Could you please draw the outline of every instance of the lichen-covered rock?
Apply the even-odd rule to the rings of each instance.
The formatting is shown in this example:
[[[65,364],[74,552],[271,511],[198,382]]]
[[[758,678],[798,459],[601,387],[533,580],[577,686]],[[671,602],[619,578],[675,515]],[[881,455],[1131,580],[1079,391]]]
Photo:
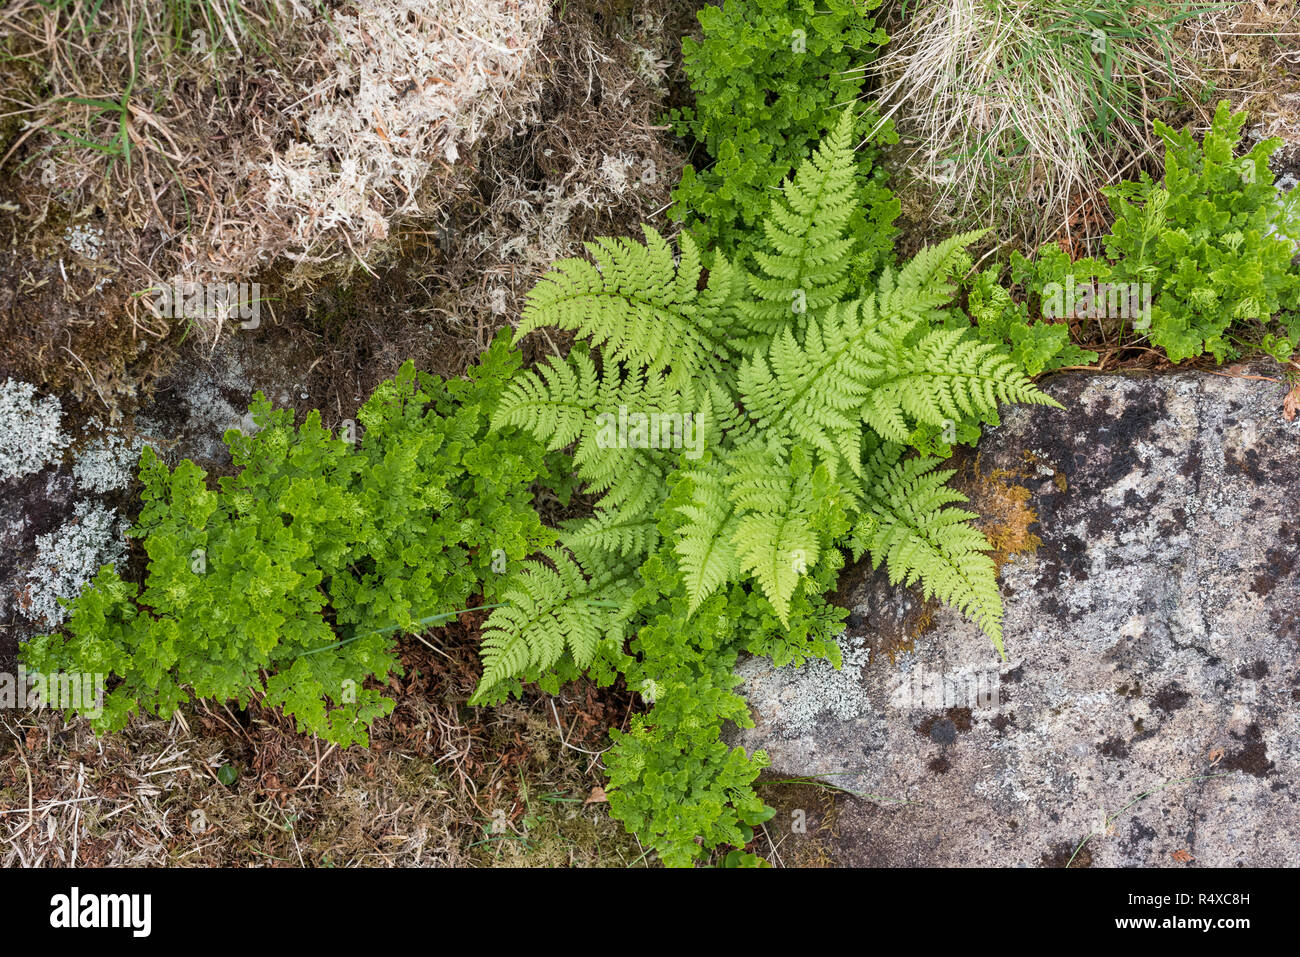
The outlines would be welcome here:
[[[34,562],[29,570],[20,610],[28,619],[45,628],[55,628],[67,619],[67,611],[61,602],[74,600],[104,565],[121,566],[126,559],[125,524],[114,511],[84,500],[76,504],[68,522],[55,532],[38,537]]]
[[[1004,563],[1006,663],[972,624],[889,583],[866,564],[850,574],[848,641],[874,651],[864,666],[858,656],[847,701],[843,674],[776,672],[759,660],[740,665],[757,726],[737,735],[738,743],[767,750],[777,773],[818,776],[863,796],[840,804],[833,849],[841,865],[1279,865],[1300,863],[1300,673],[1297,660],[1300,643],[1300,420],[1286,421],[1281,408],[1286,386],[1233,374],[1189,373],[1161,377],[1059,376],[1045,387],[1066,409],[1015,408],[957,465]]]

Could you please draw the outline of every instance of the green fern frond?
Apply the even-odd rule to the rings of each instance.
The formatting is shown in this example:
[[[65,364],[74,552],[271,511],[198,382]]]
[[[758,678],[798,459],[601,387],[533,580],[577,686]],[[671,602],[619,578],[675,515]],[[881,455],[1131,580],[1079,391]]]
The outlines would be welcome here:
[[[598,375],[590,359],[580,353],[567,361],[554,359],[542,366],[540,375],[526,376],[502,398],[493,421],[522,426],[555,449],[576,440],[572,462],[577,477],[589,493],[603,496],[597,504],[609,511],[625,512],[618,521],[631,521],[633,512],[646,515],[663,496],[663,482],[672,467],[677,452],[628,443],[627,417],[677,411],[685,404],[680,394],[669,387],[663,375],[636,368],[626,373],[622,364],[610,362]]]
[[[666,496],[666,483],[672,462],[664,458],[655,450],[633,450],[612,449],[601,451],[604,456],[599,469],[584,470],[581,474],[585,476],[599,471],[600,478],[586,483],[585,492],[599,495],[594,504],[595,509],[612,514],[616,522],[628,524],[647,519],[653,515]]]
[[[966,250],[968,246],[988,233],[988,228],[955,235],[937,244],[923,248],[898,271],[897,287],[903,289],[940,288],[950,296],[955,290],[952,280],[957,272],[965,273],[970,267],[970,258]]]
[[[992,548],[983,533],[969,523],[976,515],[951,503],[967,501],[965,496],[945,484],[955,473],[951,470],[934,470],[939,460],[922,456],[900,460],[901,445],[883,445],[867,462],[867,495],[861,516],[855,528],[852,543],[855,557],[869,551],[874,569],[886,563],[891,584],[921,584],[925,598],[937,598],[973,620],[993,642],[999,654],[1005,657],[1001,629],[1003,610],[996,578],[996,565],[986,553]]]
[[[683,476],[681,481],[689,483],[690,502],[676,506],[676,512],[686,519],[674,543],[692,614],[712,592],[741,577],[741,567],[733,539],[736,531],[739,518],[729,498],[722,467],[710,462],[707,466],[689,469]]]
[[[849,234],[849,224],[860,194],[855,185],[852,136],[853,115],[848,109],[811,158],[803,162],[793,177],[782,184],[780,196],[773,200],[764,222],[764,244],[753,253],[759,272],[748,279],[754,299],[741,306],[746,326],[762,340],[791,325],[801,327],[805,316],[843,299],[847,291],[856,242]]]
[[[688,234],[682,235],[680,263],[675,265],[671,247],[657,231],[645,225],[645,245],[628,239],[603,238],[585,245],[595,262],[575,258],[561,261],[529,292],[515,342],[532,330],[548,326],[575,331],[603,349],[607,360],[622,361],[656,372],[668,371],[671,384],[680,385],[702,370],[717,374],[733,354],[726,338],[739,277],[720,257],[711,270],[705,291],[697,289],[702,270],[698,248]]]
[[[752,573],[783,624],[789,625],[790,602],[799,581],[817,563],[821,553],[821,541],[811,522],[816,496],[812,494],[812,468],[802,447],[795,446],[788,458],[778,444],[767,447],[754,446],[734,451],[730,457],[729,496],[739,518],[733,536],[737,557],[742,571]]]
[[[998,404],[1016,402],[1060,407],[1058,403],[1032,385],[1003,348],[981,341],[968,329],[938,329],[927,333],[915,342],[916,323],[892,323],[887,330],[891,349],[886,363],[869,382],[870,389],[860,407],[861,416],[882,438],[901,443],[907,442],[911,431],[908,422],[942,428],[969,419],[987,420],[995,415]]]
[[[494,686],[531,669],[547,669],[556,664],[567,649],[579,668],[591,663],[602,640],[623,641],[625,624],[618,610],[634,589],[634,564],[614,563],[592,570],[591,574],[562,550],[552,548],[542,551],[549,564],[532,559],[500,592],[502,604],[490,614],[482,633],[483,676],[471,702],[483,700]]]
[[[762,433],[786,446],[800,440],[810,443],[835,474],[841,459],[856,468],[861,428],[857,412],[868,392],[864,378],[872,378],[877,367],[875,356],[888,345],[874,334],[875,318],[874,307],[870,300],[831,305],[821,319],[811,319],[800,342],[791,328],[777,333],[766,352],[755,353],[742,367],[737,381],[745,407]]]
[[[491,426],[494,430],[513,425],[529,431],[551,451],[565,447],[578,438],[590,425],[601,396],[609,387],[603,388],[593,360],[585,349],[575,347],[565,360],[552,356],[534,370],[525,370],[516,375],[502,396],[492,417]]]
[[[943,287],[915,288],[891,282],[890,291],[861,300],[832,305],[808,322],[801,341],[790,328],[778,333],[765,352],[757,352],[742,366],[737,382],[746,408],[761,430],[786,444],[804,440],[815,449],[834,477],[840,475],[839,462],[846,461],[855,474],[860,474],[859,453],[864,409],[881,381],[888,382],[905,348],[909,331],[923,326],[926,315],[949,297]],[[869,410],[878,414],[865,420],[890,439],[903,424],[900,416],[888,417],[889,407],[880,401]]]
[[[628,510],[633,516],[628,518],[623,512],[600,510],[591,518],[577,519],[566,523],[566,529],[560,537],[562,544],[581,558],[600,553],[636,558],[650,553],[657,546],[660,536],[652,508],[634,508]]]

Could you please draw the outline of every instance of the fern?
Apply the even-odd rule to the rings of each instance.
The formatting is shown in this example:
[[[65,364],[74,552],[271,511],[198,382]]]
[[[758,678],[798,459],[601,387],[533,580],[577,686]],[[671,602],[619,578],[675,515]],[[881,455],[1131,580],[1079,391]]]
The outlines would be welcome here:
[[[914,344],[910,343],[915,327],[900,330],[896,327],[889,339],[892,360],[873,381],[862,407],[863,417],[882,438],[906,444],[916,425],[942,426],[969,418],[987,419],[995,414],[998,404],[1012,402],[1058,405],[1031,385],[1002,348],[973,339],[969,330],[938,329],[928,332]]]
[[[560,537],[564,546],[580,556],[594,556],[600,554],[638,556],[653,550],[660,537],[657,523],[650,508],[629,510],[633,512],[630,518],[617,511],[598,510],[592,518],[569,521]]]
[[[887,564],[891,583],[910,585],[920,581],[925,598],[935,597],[972,617],[992,640],[1000,655],[1005,656],[1002,639],[1002,608],[996,582],[994,562],[985,554],[991,547],[985,536],[968,523],[977,516],[951,504],[966,501],[965,496],[945,484],[954,473],[950,470],[934,470],[939,460],[921,456],[900,461],[901,446],[886,443],[869,459],[867,470],[871,479],[863,509],[854,529],[852,547],[855,558],[869,551],[874,568]]]
[[[587,570],[560,550],[549,549],[542,552],[549,564],[532,559],[501,591],[502,606],[492,612],[482,632],[483,681],[471,703],[483,703],[500,698],[493,690],[517,676],[554,667],[566,652],[580,669],[591,664],[603,640],[621,644],[624,632],[617,609],[630,593],[631,567],[614,563]]]
[[[548,324],[575,331],[587,342],[519,377],[504,393],[493,423],[522,428],[553,450],[570,447],[579,487],[596,498],[594,516],[565,524],[560,545],[513,577],[484,634],[484,675],[474,700],[496,700],[518,687],[517,680],[566,662],[614,661],[654,706],[653,719],[639,719],[611,756],[611,808],[631,826],[655,837],[666,862],[686,863],[703,853],[693,838],[736,843],[756,813],[752,793],[740,786],[762,763],[701,741],[725,719],[741,720],[728,670],[740,648],[756,648],[782,661],[834,655],[828,632],[842,616],[819,597],[832,586],[845,545],[887,566],[893,582],[915,584],[974,619],[1002,653],[1001,606],[988,544],[931,456],[903,457],[906,444],[928,448],[930,432],[951,422],[995,421],[1000,402],[1050,403],[999,346],[981,341],[951,310],[955,276],[970,266],[964,249],[978,234],[952,237],[864,287],[855,281],[852,213],[861,198],[853,173],[852,120],[846,113],[822,146],[783,186],[754,245],[755,274],[744,276],[719,253],[705,278],[695,243],[684,235],[678,264],[663,237],[646,228],[646,244],[609,240],[588,247],[597,262],[563,262],[530,293],[516,339]],[[700,445],[628,439],[624,420],[631,415],[692,418]],[[634,782],[672,804],[673,814],[623,794]],[[618,436],[610,431],[610,415],[620,415]],[[690,787],[665,787],[663,774]]]
[[[676,512],[686,520],[674,542],[689,603],[688,611],[693,614],[705,599],[719,588],[740,578],[742,569],[734,541],[739,518],[728,494],[726,472],[721,466],[711,463],[703,467],[686,471],[681,479],[689,490],[689,498],[683,503],[674,506]]]
[[[1098,354],[1081,348],[1070,341],[1070,326],[1065,322],[1040,321],[1031,323],[1027,303],[1015,301],[1008,290],[999,283],[995,270],[987,269],[973,274],[966,283],[968,290],[968,308],[977,325],[977,332],[983,340],[1009,345],[1012,360],[1030,377],[1067,366],[1092,364],[1098,360]],[[1012,251],[1012,276],[1024,278],[1025,267],[1029,265],[1021,253]]]
[[[751,573],[783,625],[789,625],[790,602],[801,578],[818,562],[824,543],[813,514],[828,502],[828,481],[825,471],[814,478],[807,454],[797,445],[788,459],[781,448],[760,448],[751,446],[734,452],[730,496],[740,517],[733,537],[741,569]]]
[[[810,444],[836,473],[840,461],[847,462],[851,470],[857,470],[860,418],[856,413],[867,399],[872,357],[885,343],[876,337],[875,307],[869,301],[830,305],[820,319],[813,318],[800,342],[790,327],[775,335],[766,352],[757,351],[741,370],[738,381],[742,400],[761,433],[785,444],[799,439]]]
[[[680,264],[675,265],[672,249],[659,233],[645,225],[646,245],[625,239],[603,239],[585,245],[597,264],[580,259],[563,260],[529,293],[518,335],[546,326],[575,331],[597,345],[603,345],[607,358],[643,367],[650,373],[673,369],[671,382],[678,385],[699,371],[718,373],[733,355],[727,342],[724,316],[739,279],[724,259],[713,264],[705,291],[697,289],[702,270],[698,249],[689,237],[682,237]]]
[[[612,387],[608,379],[598,381],[597,367],[585,349],[574,348],[565,361],[551,357],[535,371],[528,370],[515,377],[503,396],[492,418],[493,429],[500,429],[506,426],[521,426],[546,443],[548,451],[564,448],[578,438],[590,426],[593,411],[600,403],[602,395],[607,395],[622,382]]]
[[[781,195],[771,203],[763,228],[765,244],[753,253],[759,272],[747,279],[754,299],[738,304],[748,326],[761,337],[800,322],[800,317],[842,300],[850,286],[849,277],[858,243],[846,230],[854,209],[853,169],[841,160],[849,149],[853,123],[847,112],[811,158],[803,162],[795,176],[783,184]]]

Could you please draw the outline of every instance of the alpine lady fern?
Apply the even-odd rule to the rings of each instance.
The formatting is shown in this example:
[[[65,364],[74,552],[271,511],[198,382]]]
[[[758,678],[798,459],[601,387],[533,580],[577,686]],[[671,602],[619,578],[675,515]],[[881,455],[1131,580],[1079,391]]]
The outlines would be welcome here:
[[[595,498],[594,514],[558,530],[559,546],[521,571],[484,631],[484,675],[474,700],[491,702],[516,689],[518,678],[591,665],[621,672],[653,707],[610,754],[611,808],[673,863],[690,863],[720,841],[738,843],[761,810],[748,786],[762,762],[715,741],[722,719],[745,721],[729,672],[739,651],[749,648],[785,661],[834,656],[832,637],[843,614],[824,603],[846,546],[887,566],[892,581],[919,585],[972,618],[1002,651],[1002,611],[988,544],[933,458],[904,454],[945,424],[995,421],[1000,402],[1050,403],[1001,348],[957,327],[948,309],[973,234],[953,238],[882,274],[872,288],[855,287],[853,265],[862,251],[850,215],[860,198],[853,173],[852,118],[847,112],[821,146],[782,187],[755,242],[751,270],[713,249],[706,273],[695,242],[684,234],[678,261],[661,235],[646,226],[646,244],[606,239],[587,247],[594,259],[561,261],[531,292],[515,339],[550,324],[577,333],[581,341],[569,353],[516,376],[493,414],[493,426],[523,428],[551,449],[571,447],[578,480]],[[697,445],[666,443],[654,426],[667,420],[691,423]],[[614,414],[638,425],[613,441],[604,426]]]

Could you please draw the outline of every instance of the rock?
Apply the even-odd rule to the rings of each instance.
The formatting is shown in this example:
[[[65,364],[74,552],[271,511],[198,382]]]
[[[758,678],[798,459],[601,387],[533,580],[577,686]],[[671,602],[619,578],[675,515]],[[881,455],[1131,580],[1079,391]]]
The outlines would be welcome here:
[[[1066,409],[1017,407],[955,466],[997,546],[1005,608],[1005,663],[975,626],[862,566],[846,575],[841,602],[853,611],[844,641],[851,671],[773,669],[763,660],[747,660],[738,667],[757,725],[734,736],[745,748],[765,748],[779,775],[819,776],[858,795],[839,806],[832,840],[835,863],[851,865],[1194,866],[1293,865],[1300,861],[1300,708],[1300,569],[1300,420],[1285,422],[1281,406],[1286,387],[1274,381],[1200,373],[1151,377],[1059,375],[1045,387]]]

